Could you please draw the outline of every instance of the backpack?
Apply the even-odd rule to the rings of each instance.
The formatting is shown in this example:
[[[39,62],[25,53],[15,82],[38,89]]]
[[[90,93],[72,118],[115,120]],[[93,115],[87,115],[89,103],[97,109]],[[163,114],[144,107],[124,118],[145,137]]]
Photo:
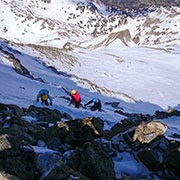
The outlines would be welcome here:
[[[41,97],[42,100],[45,101],[49,98],[48,97],[46,94],[43,94]]]

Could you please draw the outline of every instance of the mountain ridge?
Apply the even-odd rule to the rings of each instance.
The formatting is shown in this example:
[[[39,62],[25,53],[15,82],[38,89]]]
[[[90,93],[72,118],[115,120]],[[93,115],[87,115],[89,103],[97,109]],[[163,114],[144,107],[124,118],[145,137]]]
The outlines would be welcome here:
[[[0,25],[1,25],[0,31],[4,38],[18,42],[47,45],[59,46],[63,47],[64,43],[70,42],[78,44],[84,41],[92,39],[96,37],[126,30],[129,30],[131,36],[131,40],[137,45],[153,46],[159,44],[173,44],[173,42],[179,39],[179,35],[178,31],[179,27],[178,18],[180,14],[178,13],[179,9],[173,7],[168,9],[164,8],[156,8],[153,12],[149,12],[144,16],[134,17],[130,17],[119,14],[115,14],[105,11],[106,7],[99,6],[95,7],[101,12],[103,8],[104,15],[90,9],[89,6],[88,1],[75,1],[71,4],[72,1],[65,2],[62,0],[56,8],[56,2],[48,1],[37,2],[38,6],[34,3],[37,1],[32,1],[25,5],[24,1],[17,3],[14,0],[13,4],[1,0],[1,6],[9,12],[10,16],[4,11],[0,11],[1,15]],[[7,23],[8,19],[9,18],[11,23]],[[126,41],[124,45],[129,45]]]
[[[165,7],[180,6],[180,2],[176,0],[162,0],[164,1],[154,0],[149,1],[147,0],[100,0],[100,2],[101,2],[108,6],[116,8],[124,9],[128,8],[129,9],[135,9],[137,10],[143,8],[148,8],[152,6],[157,7],[163,6]]]

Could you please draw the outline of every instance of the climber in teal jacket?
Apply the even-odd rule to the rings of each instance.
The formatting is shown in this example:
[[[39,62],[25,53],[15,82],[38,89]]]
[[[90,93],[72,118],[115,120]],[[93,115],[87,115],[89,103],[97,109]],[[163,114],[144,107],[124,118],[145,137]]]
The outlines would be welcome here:
[[[41,89],[43,90],[40,90],[37,96],[37,102],[39,102],[39,98],[41,98],[42,103],[46,103],[44,104],[48,106],[49,105],[48,100],[49,98],[50,104],[51,106],[52,104],[52,99],[50,95],[49,96],[49,91],[45,89]]]

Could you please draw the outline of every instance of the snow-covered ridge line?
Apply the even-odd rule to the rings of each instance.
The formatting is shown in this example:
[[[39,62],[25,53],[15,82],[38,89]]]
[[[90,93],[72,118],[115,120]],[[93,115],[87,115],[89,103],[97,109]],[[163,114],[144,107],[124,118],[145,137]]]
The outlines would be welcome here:
[[[123,15],[113,14],[114,13],[107,15],[106,11],[100,14],[100,13],[89,8],[89,2],[85,1],[81,1],[81,3],[63,0],[59,1],[58,0],[47,2],[39,1],[35,3],[35,1],[29,1],[28,3],[24,1],[19,2],[17,1],[10,2],[1,1],[0,16],[1,14],[0,27],[1,37],[17,42],[21,42],[25,44],[31,43],[34,44],[48,45],[58,47],[63,47],[63,45],[69,41],[78,44],[85,40],[89,41],[94,36],[96,37],[100,35],[115,33],[126,30],[129,31],[131,41],[138,45],[145,45],[152,46],[160,44],[164,44],[164,46],[172,46],[175,42],[179,41],[179,23],[178,23],[180,8],[176,7],[168,8],[164,8],[160,7],[153,12],[148,13],[146,16],[141,16],[133,18],[129,17],[124,17]],[[125,42],[130,46],[131,46],[131,43]],[[101,7],[103,10],[103,6],[100,6]]]

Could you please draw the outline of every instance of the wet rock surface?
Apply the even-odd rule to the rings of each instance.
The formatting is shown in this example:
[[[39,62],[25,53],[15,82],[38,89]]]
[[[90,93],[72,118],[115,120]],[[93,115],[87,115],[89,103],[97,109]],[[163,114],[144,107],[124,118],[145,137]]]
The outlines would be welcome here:
[[[68,115],[55,110],[31,106],[28,109],[19,107],[15,105],[7,105],[0,103],[0,178],[3,179],[88,179],[174,179],[180,179],[180,163],[180,142],[173,140],[169,140],[163,135],[167,127],[157,121],[153,121],[154,118],[166,118],[170,116],[180,116],[179,111],[163,112],[156,112],[153,116],[138,114],[126,114],[127,118],[116,124],[109,130],[103,130],[104,122],[99,118],[89,117],[82,119],[73,119]],[[137,162],[145,166],[149,172],[146,177],[139,175],[134,176],[130,174],[122,172],[120,177],[115,174],[115,168],[113,158],[117,158],[119,153],[128,153]],[[62,122],[63,117],[69,117],[69,120]],[[123,156],[118,159],[123,162]],[[148,127],[150,123],[151,128]],[[121,166],[117,168],[121,169]]]

